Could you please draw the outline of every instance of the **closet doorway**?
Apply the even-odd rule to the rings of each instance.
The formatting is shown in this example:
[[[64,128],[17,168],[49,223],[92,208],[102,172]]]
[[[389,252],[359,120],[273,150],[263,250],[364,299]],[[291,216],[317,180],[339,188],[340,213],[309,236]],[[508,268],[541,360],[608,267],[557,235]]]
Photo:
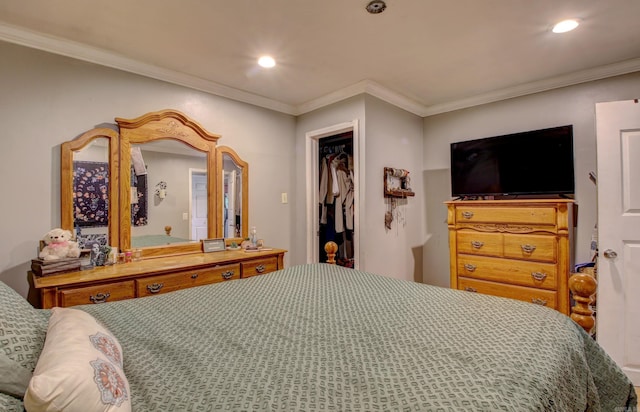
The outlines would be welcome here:
[[[359,173],[359,143],[357,129],[357,121],[354,121],[307,133],[307,259],[308,263],[325,262],[327,258],[324,246],[327,241],[333,241],[338,244],[337,265],[359,269],[359,192],[358,188],[361,183]]]

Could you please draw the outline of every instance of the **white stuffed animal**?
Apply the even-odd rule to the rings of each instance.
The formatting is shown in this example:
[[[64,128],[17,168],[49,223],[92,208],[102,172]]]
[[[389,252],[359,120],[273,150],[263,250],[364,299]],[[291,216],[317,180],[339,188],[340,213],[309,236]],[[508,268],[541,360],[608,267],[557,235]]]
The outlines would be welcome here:
[[[64,230],[59,228],[55,228],[48,232],[43,238],[46,245],[39,254],[39,257],[45,260],[53,260],[71,257],[80,257],[80,249],[77,242],[72,240],[72,232],[68,230]]]

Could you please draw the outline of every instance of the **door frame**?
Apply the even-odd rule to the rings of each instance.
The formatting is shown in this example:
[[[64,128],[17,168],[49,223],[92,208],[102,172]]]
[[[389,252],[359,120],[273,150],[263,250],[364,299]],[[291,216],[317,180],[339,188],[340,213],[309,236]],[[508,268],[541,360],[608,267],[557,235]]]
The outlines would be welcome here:
[[[306,147],[306,203],[307,263],[314,263],[319,261],[319,215],[318,210],[319,198],[319,141],[324,138],[351,131],[353,135],[354,193],[354,268],[360,269],[360,249],[361,241],[360,218],[360,189],[364,184],[364,173],[360,173],[364,163],[360,153],[364,153],[364,140],[359,136],[358,119],[307,132],[305,135]]]
[[[189,198],[188,210],[189,238],[192,239],[196,236],[193,232],[193,224],[192,220],[194,219],[193,212],[193,176],[196,175],[203,176],[208,179],[206,169],[193,168],[189,168],[189,193],[188,200]],[[207,221],[207,228],[209,225],[211,223]]]

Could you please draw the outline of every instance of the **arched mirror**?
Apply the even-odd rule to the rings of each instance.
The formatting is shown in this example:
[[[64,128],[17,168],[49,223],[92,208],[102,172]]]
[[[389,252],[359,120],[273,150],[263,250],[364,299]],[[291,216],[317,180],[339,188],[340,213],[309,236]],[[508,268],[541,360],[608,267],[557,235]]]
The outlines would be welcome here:
[[[218,224],[216,198],[218,179],[209,177],[216,176],[216,142],[220,136],[209,133],[197,123],[177,111],[166,110],[147,114],[135,119],[116,118],[120,131],[120,244],[123,249],[140,248],[144,257],[196,252],[201,250],[200,239],[216,237]]]
[[[218,204],[218,215],[220,219],[218,233],[226,239],[232,238],[240,241],[248,237],[248,163],[242,160],[232,148],[224,146],[219,146],[217,150],[218,177],[220,180],[220,187],[219,191],[221,200]]]
[[[119,212],[118,132],[108,128],[95,128],[70,141],[61,144],[61,227],[74,232],[81,247],[90,242],[96,242],[107,245],[118,246]]]

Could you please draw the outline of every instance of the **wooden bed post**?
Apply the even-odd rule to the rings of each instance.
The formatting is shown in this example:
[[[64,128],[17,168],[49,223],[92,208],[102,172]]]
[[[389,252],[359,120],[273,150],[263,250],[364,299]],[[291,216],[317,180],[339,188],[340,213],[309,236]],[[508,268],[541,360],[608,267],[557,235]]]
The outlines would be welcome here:
[[[596,291],[597,286],[597,282],[593,275],[585,273],[574,273],[569,279],[569,288],[573,294],[573,298],[576,303],[571,309],[571,313],[570,317],[589,334],[595,325],[595,320],[594,313],[590,306],[592,302],[592,298]]]
[[[325,244],[324,249],[327,254],[327,262],[325,263],[332,264],[336,264],[335,258],[337,250],[338,250],[338,246],[335,242],[331,241],[330,241]]]

